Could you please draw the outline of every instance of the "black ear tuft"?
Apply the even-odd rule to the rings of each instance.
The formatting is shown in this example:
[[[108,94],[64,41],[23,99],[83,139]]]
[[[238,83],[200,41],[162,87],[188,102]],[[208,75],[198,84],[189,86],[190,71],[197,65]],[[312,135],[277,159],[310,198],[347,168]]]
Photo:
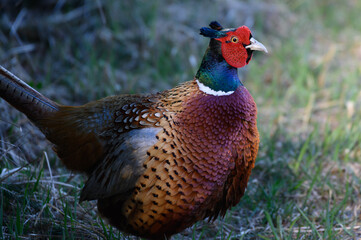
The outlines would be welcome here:
[[[212,21],[209,25],[212,29],[217,30],[219,31],[223,29],[223,28],[220,23],[216,21]]]
[[[217,32],[216,30],[205,27],[204,27],[200,29],[200,34],[206,37],[215,38],[217,38]]]
[[[224,32],[209,28],[205,27],[204,27],[200,29],[200,34],[206,37],[213,38],[219,38],[227,36],[228,35]]]

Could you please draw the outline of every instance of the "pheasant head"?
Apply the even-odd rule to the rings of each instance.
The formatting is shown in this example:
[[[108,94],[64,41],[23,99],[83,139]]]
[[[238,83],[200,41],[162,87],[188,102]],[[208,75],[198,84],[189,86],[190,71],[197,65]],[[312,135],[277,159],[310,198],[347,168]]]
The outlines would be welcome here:
[[[237,75],[237,68],[243,67],[249,63],[252,57],[254,51],[261,51],[268,52],[265,46],[254,38],[249,28],[245,26],[229,29],[225,29],[217,22],[211,22],[210,28],[204,27],[200,29],[200,35],[211,38],[209,46],[205,54],[200,67],[196,76],[200,89],[209,94],[216,95],[228,95],[234,92],[242,84]]]

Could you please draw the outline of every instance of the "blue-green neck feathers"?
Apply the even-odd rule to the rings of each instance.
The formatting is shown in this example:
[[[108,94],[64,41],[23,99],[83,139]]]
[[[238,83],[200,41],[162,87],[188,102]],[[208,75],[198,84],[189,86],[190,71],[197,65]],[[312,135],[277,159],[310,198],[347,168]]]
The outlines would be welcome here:
[[[239,80],[237,72],[237,68],[230,66],[221,55],[220,46],[219,48],[220,43],[218,43],[212,38],[210,46],[207,50],[203,58],[202,62],[198,71],[196,75],[196,79],[201,83],[207,87],[214,91],[219,91],[228,92],[235,91],[238,87],[242,85],[241,81]]]

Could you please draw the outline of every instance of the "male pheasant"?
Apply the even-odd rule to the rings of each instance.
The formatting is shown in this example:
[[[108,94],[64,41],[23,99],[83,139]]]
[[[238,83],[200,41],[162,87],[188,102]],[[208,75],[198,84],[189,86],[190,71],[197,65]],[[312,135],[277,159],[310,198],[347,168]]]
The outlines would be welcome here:
[[[126,95],[112,96],[75,107],[57,104],[33,89],[7,70],[0,66],[0,96],[26,115],[45,135],[48,140],[54,144],[54,150],[68,169],[87,174],[88,179],[81,193],[80,201],[89,200],[98,200],[98,212],[112,225],[124,232],[149,239],[167,239],[202,219],[214,220],[218,215],[224,215],[229,208],[237,204],[244,193],[258,151],[259,139],[256,123],[257,108],[254,100],[237,76],[237,70],[250,62],[254,50],[267,51],[265,47],[253,38],[250,30],[245,26],[233,29],[223,29],[219,23],[213,21],[208,28],[200,28],[200,34],[211,39],[195,79],[172,89],[155,94],[141,95]]]

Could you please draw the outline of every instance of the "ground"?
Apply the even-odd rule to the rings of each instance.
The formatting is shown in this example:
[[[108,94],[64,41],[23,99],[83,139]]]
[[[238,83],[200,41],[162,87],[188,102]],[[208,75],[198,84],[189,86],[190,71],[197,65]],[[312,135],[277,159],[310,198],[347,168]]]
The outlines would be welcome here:
[[[173,238],[180,239],[361,239],[361,111],[361,14],[361,2],[356,0],[285,1],[277,0],[272,1],[200,0],[195,3],[189,0],[180,2],[163,0],[149,1],[81,1],[51,0],[47,1],[5,0],[0,3],[0,64],[8,68],[28,83],[50,98],[64,104],[77,105],[109,95],[127,93],[155,92],[166,89],[193,78],[209,40],[197,34],[199,29],[215,19],[226,27],[249,26],[255,38],[268,48],[269,54],[256,53],[248,66],[240,71],[242,80],[253,96],[258,106],[258,124],[261,136],[259,155],[245,195],[239,204],[227,213],[225,219],[217,219],[213,224],[203,220]],[[45,238],[52,239],[135,239],[121,233],[108,225],[97,216],[94,202],[77,203],[85,178],[70,172],[63,167],[40,132],[24,116],[0,99],[0,238],[9,239]]]

